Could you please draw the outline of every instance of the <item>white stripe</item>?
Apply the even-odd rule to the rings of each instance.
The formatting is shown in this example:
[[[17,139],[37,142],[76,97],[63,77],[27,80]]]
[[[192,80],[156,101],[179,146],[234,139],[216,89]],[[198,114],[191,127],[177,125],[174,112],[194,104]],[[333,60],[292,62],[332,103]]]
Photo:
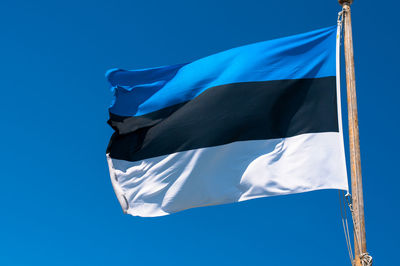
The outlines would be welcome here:
[[[341,133],[328,132],[305,134],[288,138],[268,140],[242,141],[220,146],[185,151],[135,162],[113,159],[107,156],[113,185],[118,198],[124,211],[132,215],[152,217],[165,215],[190,208],[203,206],[236,202],[255,198],[304,192],[321,189],[336,189],[347,190],[348,187]]]

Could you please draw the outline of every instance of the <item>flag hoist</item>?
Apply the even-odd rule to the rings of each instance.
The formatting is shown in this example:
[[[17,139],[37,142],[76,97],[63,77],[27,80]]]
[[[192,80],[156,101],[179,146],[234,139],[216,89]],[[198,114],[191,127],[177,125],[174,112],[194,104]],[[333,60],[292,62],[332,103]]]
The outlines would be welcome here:
[[[256,198],[299,193],[323,189],[335,189],[348,192],[348,182],[345,159],[340,99],[339,49],[342,20],[338,25],[278,39],[246,45],[218,53],[189,63],[137,70],[112,69],[105,74],[114,92],[114,99],[109,109],[110,117],[109,123],[115,131],[110,141],[106,152],[113,187],[124,212],[136,216],[152,217],[166,215],[190,208],[243,201]],[[343,6],[344,36],[349,122],[350,152],[353,199],[350,204],[354,220],[355,265],[368,265],[371,259],[366,251],[355,86],[353,52],[351,36],[350,2],[339,1]],[[350,239],[346,238],[349,247]]]

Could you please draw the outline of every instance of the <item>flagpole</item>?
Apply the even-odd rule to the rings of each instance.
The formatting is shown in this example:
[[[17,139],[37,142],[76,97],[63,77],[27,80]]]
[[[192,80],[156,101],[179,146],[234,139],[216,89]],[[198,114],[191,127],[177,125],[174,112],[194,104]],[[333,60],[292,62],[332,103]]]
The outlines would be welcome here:
[[[353,48],[352,31],[350,5],[352,4],[353,0],[338,0],[343,8],[344,30],[344,48],[345,52],[346,74],[347,95],[348,109],[349,136],[350,152],[351,176],[352,203],[354,226],[354,251],[355,249],[353,265],[359,266],[363,265],[362,261],[364,256],[368,256],[366,248],[366,235],[365,230],[364,207],[360,156],[359,135],[358,118],[356,92],[355,75],[354,65]]]

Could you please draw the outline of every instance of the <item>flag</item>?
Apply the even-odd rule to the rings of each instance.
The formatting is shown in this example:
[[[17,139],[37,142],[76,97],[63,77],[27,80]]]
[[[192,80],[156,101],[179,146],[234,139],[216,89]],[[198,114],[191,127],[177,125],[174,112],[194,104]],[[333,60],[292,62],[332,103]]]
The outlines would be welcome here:
[[[114,99],[109,109],[110,115],[109,123],[114,130],[106,152],[113,187],[124,212],[132,215],[149,217],[160,216],[195,207],[237,202],[256,198],[305,192],[322,189],[348,189],[341,121],[339,89],[336,79],[337,58],[336,53],[336,26],[292,36],[248,45],[228,50],[185,64],[135,70],[112,69],[105,74],[114,93]]]

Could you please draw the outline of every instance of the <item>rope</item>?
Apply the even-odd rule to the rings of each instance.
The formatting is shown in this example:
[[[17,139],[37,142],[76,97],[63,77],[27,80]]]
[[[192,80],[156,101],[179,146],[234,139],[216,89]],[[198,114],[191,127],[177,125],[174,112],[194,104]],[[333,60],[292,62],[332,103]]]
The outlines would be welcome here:
[[[348,227],[347,216],[345,207],[345,201],[344,197],[343,192],[339,190],[340,210],[341,210],[342,226],[343,226],[346,243],[349,255],[350,262],[352,263],[354,259],[354,257],[351,244],[351,240],[349,231]]]
[[[360,239],[358,233],[358,228],[356,222],[354,218],[354,210],[352,204],[352,197],[350,193],[347,193],[345,196],[346,200],[350,210],[352,217],[353,225],[353,229],[355,237],[355,241],[358,245],[358,250],[360,251],[362,250],[361,246],[362,247]]]
[[[337,21],[339,27],[341,28],[343,19],[344,10],[342,8],[342,11],[338,12],[338,16]]]
[[[358,245],[358,250],[361,251],[361,243],[359,239],[358,232],[354,218],[354,213],[352,203],[352,199],[351,194],[347,193],[345,196],[347,202],[352,215],[354,233],[355,237],[355,241]],[[372,256],[370,256],[368,252],[367,252],[360,254],[360,256],[359,257],[362,264],[362,266],[372,266],[373,262],[373,260]]]
[[[351,263],[353,263],[354,257],[352,247],[350,234],[348,224],[346,208],[346,201],[344,196],[344,192],[339,190],[340,211],[341,213],[342,225],[344,232],[349,258]],[[336,68],[337,75],[338,97],[340,94],[340,66],[340,49],[342,37],[342,28],[343,16],[344,12],[343,10],[339,12],[338,11],[337,26],[336,51],[336,58],[337,70]],[[337,111],[340,112],[340,109]],[[340,96],[339,99],[340,102]]]
[[[364,253],[360,255],[360,259],[362,264],[362,266],[372,266],[373,262],[373,260],[372,256],[369,255],[367,251],[366,253]]]

